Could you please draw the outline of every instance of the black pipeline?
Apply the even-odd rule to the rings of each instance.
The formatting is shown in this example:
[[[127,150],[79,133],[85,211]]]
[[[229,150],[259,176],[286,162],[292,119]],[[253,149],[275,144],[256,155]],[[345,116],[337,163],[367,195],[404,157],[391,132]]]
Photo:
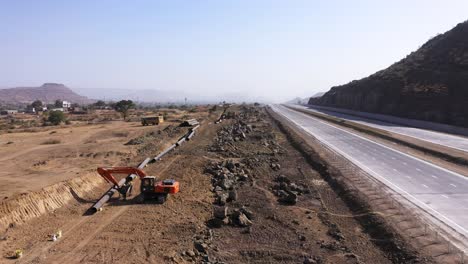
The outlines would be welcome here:
[[[90,213],[93,214],[97,212],[107,201],[109,201],[112,196],[116,194],[121,187],[129,183],[135,179],[138,176],[134,174],[130,174],[125,178],[121,179],[118,183],[118,186],[114,186],[104,193],[101,197],[89,210]],[[201,126],[197,125],[194,127],[190,128],[188,132],[183,136],[174,144],[169,147],[153,158],[147,158],[136,167],[142,169],[147,166],[148,163],[153,162],[159,161],[161,158],[172,150],[181,145],[184,141],[188,141],[192,138],[194,134],[196,129],[197,129]]]

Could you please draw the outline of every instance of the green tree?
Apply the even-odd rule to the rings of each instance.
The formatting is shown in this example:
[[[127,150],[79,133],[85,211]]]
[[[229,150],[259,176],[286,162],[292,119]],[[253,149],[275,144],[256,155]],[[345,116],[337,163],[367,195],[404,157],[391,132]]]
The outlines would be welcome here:
[[[63,106],[63,101],[57,99],[54,104],[54,107],[58,108],[62,108]]]
[[[121,100],[114,105],[114,108],[116,111],[121,113],[125,121],[129,113],[128,112],[129,110],[135,108],[135,105],[132,100]]]
[[[61,111],[52,111],[49,113],[48,120],[48,121],[54,125],[58,125],[66,120],[64,113]]]
[[[106,106],[106,103],[104,101],[100,100],[99,100],[92,105],[97,108],[102,108]]]
[[[38,109],[43,106],[43,102],[39,100],[34,101],[31,105],[31,107],[37,110]]]

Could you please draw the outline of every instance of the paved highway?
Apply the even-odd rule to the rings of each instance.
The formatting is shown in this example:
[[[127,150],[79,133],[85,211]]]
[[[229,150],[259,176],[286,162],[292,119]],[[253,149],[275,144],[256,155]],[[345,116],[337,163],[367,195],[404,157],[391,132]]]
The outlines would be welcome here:
[[[433,216],[447,224],[462,234],[468,237],[468,178],[380,144],[306,114],[292,110],[284,106],[274,105],[271,109],[287,118],[299,127],[336,151],[347,157],[352,162],[386,185],[407,198]]]
[[[291,107],[325,114],[362,124],[395,133],[407,136],[426,141],[448,147],[463,151],[468,153],[468,138],[434,131],[411,127],[370,119],[337,112],[319,109],[313,109],[305,106],[295,105],[288,105]]]

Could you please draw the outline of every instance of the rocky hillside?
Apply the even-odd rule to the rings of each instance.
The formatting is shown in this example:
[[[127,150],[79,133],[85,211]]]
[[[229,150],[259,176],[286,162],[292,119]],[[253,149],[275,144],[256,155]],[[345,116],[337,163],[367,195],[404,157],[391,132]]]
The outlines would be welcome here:
[[[86,97],[79,95],[74,92],[69,88],[62,84],[50,83],[46,83],[39,87],[20,87],[14,88],[0,89],[0,102],[17,103],[29,103],[35,100],[40,100],[46,103],[52,103],[57,99],[70,101],[74,103],[89,103],[93,101]]]
[[[311,98],[308,103],[345,108],[356,110],[387,114],[411,118],[450,124],[468,127],[468,21],[459,24],[453,29],[430,40],[419,49],[393,65],[366,78],[343,85],[334,87],[320,98]]]

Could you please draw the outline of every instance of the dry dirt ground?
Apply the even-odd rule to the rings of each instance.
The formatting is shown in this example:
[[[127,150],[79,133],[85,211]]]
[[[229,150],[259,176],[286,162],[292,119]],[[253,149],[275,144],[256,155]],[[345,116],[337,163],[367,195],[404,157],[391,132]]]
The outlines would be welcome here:
[[[396,235],[383,238],[369,231],[349,205],[323,178],[324,171],[317,171],[287,139],[262,109],[239,106],[231,109],[238,115],[234,118],[226,120],[220,124],[213,124],[217,116],[206,117],[194,138],[158,162],[151,164],[144,169],[149,175],[180,180],[181,192],[174,195],[163,205],[137,203],[138,197],[125,201],[115,198],[95,215],[85,215],[86,211],[109,186],[102,183],[88,192],[78,192],[70,202],[52,212],[35,218],[20,225],[11,225],[0,238],[1,263],[249,263],[429,263]],[[135,165],[145,157],[157,154],[167,142],[145,143],[135,146],[135,155],[123,163],[116,160],[115,165]],[[24,249],[24,256],[19,260],[9,259],[15,249]],[[62,230],[63,236],[56,242],[50,241],[50,234]],[[227,208],[221,217],[213,215],[213,208]],[[176,135],[164,138],[172,144]]]
[[[126,159],[135,155],[137,147],[133,145],[123,145],[131,139],[135,138],[155,129],[162,129],[172,123],[165,123],[158,127],[144,127],[138,122],[113,121],[102,124],[50,129],[46,131],[35,132],[8,133],[0,135],[0,180],[2,184],[0,188],[0,196],[3,200],[16,194],[39,190],[54,183],[79,176],[88,171],[94,171],[97,165],[104,166],[109,166],[123,163]]]

